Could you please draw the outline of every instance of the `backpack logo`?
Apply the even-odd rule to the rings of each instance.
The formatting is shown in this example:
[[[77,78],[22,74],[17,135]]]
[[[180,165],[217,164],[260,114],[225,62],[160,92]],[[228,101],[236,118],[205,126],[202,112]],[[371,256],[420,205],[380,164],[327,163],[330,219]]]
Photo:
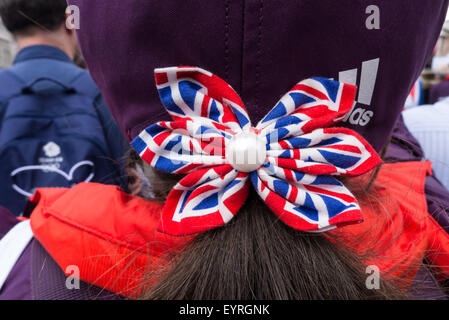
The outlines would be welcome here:
[[[63,178],[62,180],[67,182],[71,187],[81,182],[91,182],[95,175],[94,172],[94,163],[90,161],[81,161],[76,164],[70,169],[69,173],[67,173],[54,166],[39,165],[19,167],[10,174],[13,181],[16,181],[20,174],[31,174],[36,171],[44,172],[44,174],[53,176],[59,178]],[[26,197],[31,197],[35,192],[38,187],[33,188],[33,190],[25,190],[25,188],[20,187],[16,182],[12,186],[13,189],[20,194]],[[83,169],[88,171],[87,177],[79,181],[74,181],[76,172]],[[45,185],[40,187],[46,187]],[[66,185],[61,187],[67,187]]]
[[[61,155],[62,151],[61,147],[59,145],[52,141],[49,142],[43,146],[42,151],[44,155],[44,156],[39,158],[38,161],[41,166],[49,167],[53,167],[59,169],[64,161],[64,159]]]
[[[48,142],[43,148],[43,150],[46,156],[49,157],[55,157],[61,154],[61,148],[57,144],[53,142]]]

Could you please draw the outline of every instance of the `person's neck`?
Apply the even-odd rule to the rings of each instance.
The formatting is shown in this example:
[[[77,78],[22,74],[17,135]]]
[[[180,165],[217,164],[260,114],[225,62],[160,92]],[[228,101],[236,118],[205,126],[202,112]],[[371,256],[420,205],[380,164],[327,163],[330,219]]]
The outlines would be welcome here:
[[[39,34],[35,35],[26,37],[17,37],[16,41],[17,41],[18,48],[19,50],[23,49],[27,47],[38,45],[46,45],[55,47],[60,49],[64,51],[73,61],[75,53],[73,51],[64,41],[58,40],[59,37],[48,34]]]

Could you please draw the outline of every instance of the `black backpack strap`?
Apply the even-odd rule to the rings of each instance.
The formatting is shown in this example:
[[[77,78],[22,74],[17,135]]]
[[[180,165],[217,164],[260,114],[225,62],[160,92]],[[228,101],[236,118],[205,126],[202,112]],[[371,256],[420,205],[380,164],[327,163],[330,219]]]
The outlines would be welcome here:
[[[30,84],[22,88],[21,93],[24,94],[36,94],[40,92],[40,90],[35,88],[37,84],[38,84],[45,81],[54,83],[55,84],[60,87],[64,94],[75,94],[78,92],[75,88],[68,86],[62,82],[48,77],[42,77],[35,80]]]
[[[70,85],[73,80],[68,81],[62,80],[58,80],[53,78],[47,77],[41,77],[33,80],[32,82],[28,83],[18,75],[11,70],[7,69],[2,71],[2,76],[0,77],[0,81],[9,85],[3,86],[0,91],[0,100],[8,102],[14,98],[22,95],[33,94],[37,94],[44,91],[48,91],[48,87],[44,90],[35,87],[42,82],[50,82],[56,85],[55,87],[57,90],[61,90],[64,94],[72,94],[77,93],[77,89]],[[75,78],[79,77],[78,73]]]

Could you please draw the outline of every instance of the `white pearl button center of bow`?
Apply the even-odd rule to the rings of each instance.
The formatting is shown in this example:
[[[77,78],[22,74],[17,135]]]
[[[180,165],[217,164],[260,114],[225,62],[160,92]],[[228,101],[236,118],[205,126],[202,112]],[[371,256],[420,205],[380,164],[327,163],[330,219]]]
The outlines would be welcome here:
[[[249,173],[257,170],[265,163],[267,154],[266,145],[266,139],[250,132],[245,132],[234,136],[226,147],[226,158],[228,161],[236,170]]]

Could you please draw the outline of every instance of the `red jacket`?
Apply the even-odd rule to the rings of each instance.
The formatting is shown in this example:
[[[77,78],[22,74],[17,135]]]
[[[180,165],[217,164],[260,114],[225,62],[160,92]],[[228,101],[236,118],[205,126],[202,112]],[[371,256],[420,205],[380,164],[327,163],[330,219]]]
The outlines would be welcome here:
[[[35,236],[63,270],[72,265],[79,266],[81,280],[126,296],[134,296],[146,274],[159,268],[166,263],[168,254],[175,254],[182,250],[191,237],[173,237],[160,233],[156,230],[163,205],[126,194],[116,187],[97,184],[82,184],[70,189],[40,189],[31,200],[38,204],[31,217],[31,224]],[[345,227],[334,231],[355,252],[361,255],[367,265],[377,265],[381,272],[395,278],[400,278],[411,284],[424,258],[429,259],[435,267],[440,279],[445,281],[449,276],[449,236],[434,220],[428,213],[424,190],[424,182],[431,165],[424,162],[410,162],[384,165],[373,189],[368,196],[360,200],[365,220],[362,224]],[[374,252],[375,256],[365,256],[365,252]]]

